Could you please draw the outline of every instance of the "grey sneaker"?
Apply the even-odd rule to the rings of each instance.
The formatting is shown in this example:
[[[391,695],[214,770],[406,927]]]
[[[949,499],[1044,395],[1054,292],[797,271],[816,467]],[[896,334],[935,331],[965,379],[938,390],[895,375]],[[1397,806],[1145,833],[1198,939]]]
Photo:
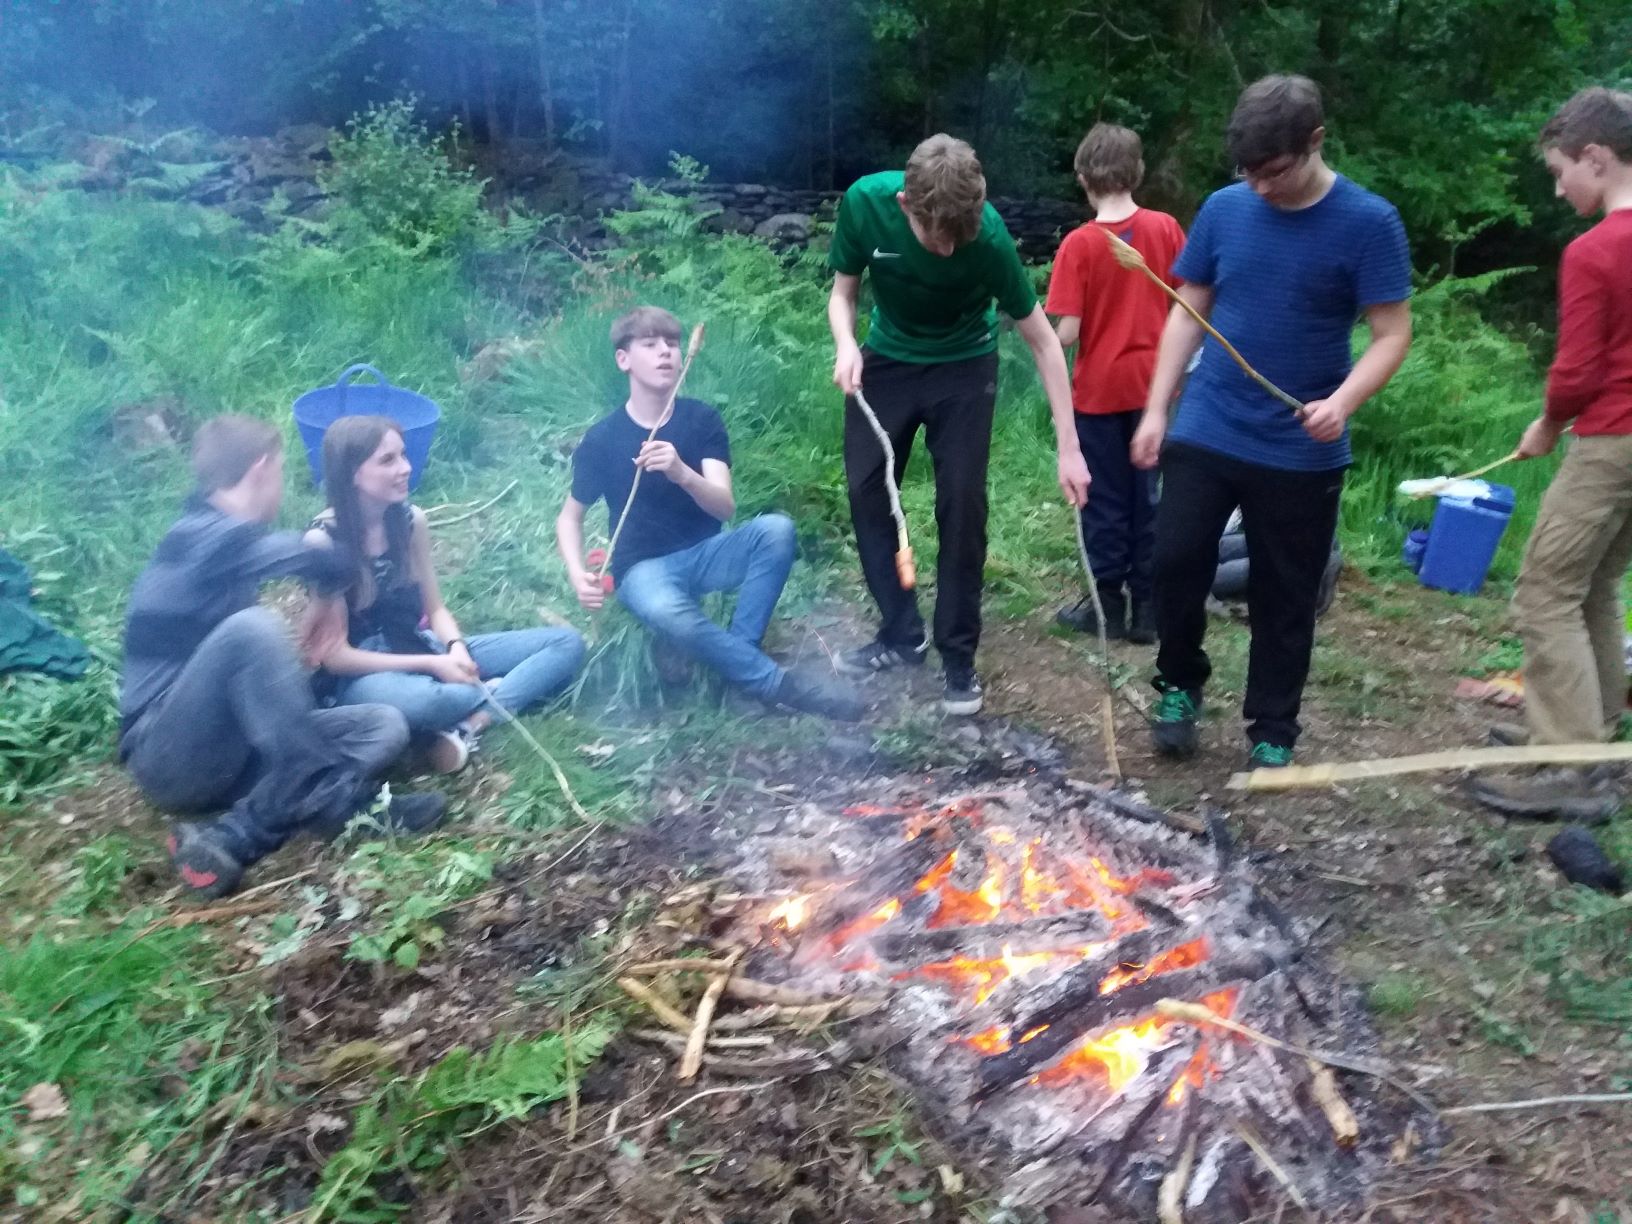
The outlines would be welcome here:
[[[1525,776],[1476,780],[1469,788],[1471,795],[1482,804],[1506,815],[1545,820],[1563,820],[1596,825],[1607,821],[1622,805],[1622,795],[1579,768],[1548,767]]]
[[[980,679],[972,666],[967,664],[948,664],[945,669],[945,687],[941,704],[946,715],[967,716],[979,713],[983,706],[983,691]]]
[[[868,644],[839,654],[834,662],[841,673],[858,676],[867,676],[903,667],[917,667],[923,664],[927,655],[928,643],[926,638],[914,646],[906,647],[891,646],[878,638]]]
[[[861,719],[866,708],[859,694],[849,685],[815,673],[786,672],[773,698],[776,704],[798,711],[844,722],[853,722]]]
[[[166,846],[170,860],[194,899],[213,900],[229,895],[237,889],[243,875],[243,866],[227,849],[206,823],[178,821],[172,825]]]

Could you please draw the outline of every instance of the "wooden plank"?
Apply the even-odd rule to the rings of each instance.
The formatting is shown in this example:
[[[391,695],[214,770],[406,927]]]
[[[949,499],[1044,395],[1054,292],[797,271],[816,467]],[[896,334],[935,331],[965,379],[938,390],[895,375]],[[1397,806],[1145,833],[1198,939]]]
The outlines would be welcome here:
[[[1259,769],[1232,775],[1228,783],[1229,789],[1265,792],[1323,788],[1343,783],[1405,774],[1453,770],[1479,770],[1532,765],[1579,765],[1632,760],[1632,743],[1574,744],[1455,749],[1431,753],[1347,763]]]

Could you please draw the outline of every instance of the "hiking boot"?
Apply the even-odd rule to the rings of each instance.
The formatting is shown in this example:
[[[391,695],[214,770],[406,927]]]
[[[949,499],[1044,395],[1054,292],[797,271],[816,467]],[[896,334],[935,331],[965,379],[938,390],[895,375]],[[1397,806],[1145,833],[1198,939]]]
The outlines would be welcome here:
[[[971,664],[948,664],[945,668],[945,686],[941,705],[944,713],[957,716],[967,716],[979,713],[983,706],[983,690],[979,677]]]
[[[1194,754],[1199,744],[1199,735],[1196,722],[1201,706],[1201,694],[1175,688],[1165,688],[1161,692],[1151,724],[1155,749],[1162,755],[1179,758],[1186,758]]]
[[[1487,741],[1494,746],[1527,746],[1530,741],[1530,733],[1526,725],[1509,722],[1496,722],[1491,725],[1487,732]]]
[[[1566,767],[1549,767],[1526,776],[1477,780],[1469,788],[1470,794],[1480,803],[1504,814],[1543,820],[1559,819],[1587,824],[1598,824],[1608,820],[1621,807],[1622,797],[1614,790],[1593,778],[1584,770]]]
[[[1294,755],[1293,748],[1262,741],[1254,742],[1247,758],[1247,766],[1249,770],[1258,768],[1271,769],[1285,768],[1292,764]]]
[[[785,672],[772,700],[780,706],[842,722],[859,722],[865,711],[865,705],[859,694],[850,686],[818,674],[810,673]]]
[[[1100,602],[1105,612],[1105,632],[1107,639],[1119,640],[1127,637],[1127,604],[1123,589],[1100,586],[1099,591]],[[1084,594],[1077,602],[1057,610],[1055,622],[1070,630],[1098,636],[1099,628],[1098,618],[1091,595]]]
[[[470,744],[458,728],[451,730],[436,732],[427,739],[425,749],[426,762],[434,773],[441,774],[457,773],[467,765],[470,754]]]
[[[925,663],[928,647],[927,639],[921,639],[916,645],[900,647],[887,644],[880,639],[875,639],[869,644],[838,654],[835,661],[837,669],[842,673],[859,676],[868,676],[902,667],[917,667]]]
[[[243,866],[225,847],[206,824],[192,822],[173,823],[166,845],[170,861],[178,872],[192,897],[201,900],[217,899],[235,892],[242,880]]]
[[[444,796],[433,792],[392,795],[381,822],[392,833],[415,836],[427,833],[441,824],[446,814],[447,802]]]
[[[1155,644],[1158,640],[1155,611],[1153,600],[1134,597],[1125,639],[1132,643],[1143,645]]]

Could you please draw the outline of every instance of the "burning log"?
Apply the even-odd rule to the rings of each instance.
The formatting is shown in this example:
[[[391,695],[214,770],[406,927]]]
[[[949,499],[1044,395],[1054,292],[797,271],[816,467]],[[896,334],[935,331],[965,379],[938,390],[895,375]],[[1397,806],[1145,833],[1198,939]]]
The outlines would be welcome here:
[[[1310,1095],[1325,1116],[1338,1145],[1346,1149],[1354,1146],[1360,1136],[1358,1122],[1352,1110],[1338,1088],[1334,1074],[1329,1068],[1312,1059],[1307,1059],[1306,1064],[1311,1074]]]
[[[1087,1036],[1154,1010],[1157,1002],[1176,991],[1203,994],[1233,982],[1257,980],[1272,968],[1264,957],[1245,957],[1234,962],[1208,963],[1187,972],[1175,973],[1127,987],[1101,999],[1097,982],[1090,996],[1080,985],[1049,1005],[1032,1012],[1016,1027],[1029,1032],[1046,1025],[1045,1031],[1010,1050],[985,1059],[979,1066],[977,1098],[984,1099],[1025,1079]]]
[[[885,931],[874,940],[873,948],[885,962],[903,962],[930,956],[936,957],[961,953],[971,956],[989,948],[995,950],[1006,944],[1022,944],[1029,949],[1040,949],[1050,944],[1103,940],[1110,931],[1110,923],[1099,910],[1078,910],[1029,920],[988,923],[976,926],[960,926],[901,932]]]

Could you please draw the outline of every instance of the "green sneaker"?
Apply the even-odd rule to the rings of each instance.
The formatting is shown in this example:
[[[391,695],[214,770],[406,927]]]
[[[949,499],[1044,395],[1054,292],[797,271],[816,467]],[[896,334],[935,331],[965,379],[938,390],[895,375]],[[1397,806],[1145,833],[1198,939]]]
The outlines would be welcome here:
[[[1266,742],[1255,742],[1248,755],[1248,768],[1265,768],[1276,769],[1291,766],[1295,752],[1291,748]]]
[[[1201,704],[1200,695],[1180,689],[1162,689],[1152,722],[1152,730],[1155,749],[1163,755],[1185,759],[1195,753],[1199,742],[1196,720]]]

